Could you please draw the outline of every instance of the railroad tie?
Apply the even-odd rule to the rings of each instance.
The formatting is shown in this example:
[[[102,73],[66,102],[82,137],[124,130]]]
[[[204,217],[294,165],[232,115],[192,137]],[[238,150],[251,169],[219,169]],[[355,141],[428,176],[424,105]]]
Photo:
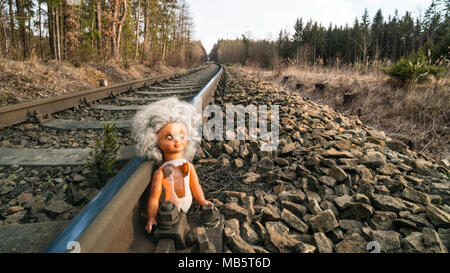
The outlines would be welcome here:
[[[10,166],[14,165],[27,166],[50,166],[73,165],[85,165],[89,156],[90,148],[68,149],[44,149],[14,148],[0,148],[0,166]],[[120,147],[117,157],[118,161],[131,159],[136,156],[135,148],[134,145]]]
[[[117,128],[125,129],[129,129],[131,126],[131,120],[123,120],[101,121],[81,121],[71,120],[55,119],[42,123],[41,122],[41,126],[49,128],[68,130],[76,129],[79,130],[96,130],[103,129],[102,122],[113,124],[115,124]]]

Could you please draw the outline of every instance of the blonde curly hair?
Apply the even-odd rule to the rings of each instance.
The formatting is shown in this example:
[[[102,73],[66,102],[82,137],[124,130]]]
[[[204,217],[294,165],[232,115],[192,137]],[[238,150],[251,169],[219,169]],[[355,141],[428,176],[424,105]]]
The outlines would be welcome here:
[[[195,154],[198,141],[193,137],[195,126],[199,120],[199,115],[196,114],[194,106],[186,102],[179,101],[175,96],[157,101],[145,106],[138,111],[132,120],[132,137],[137,142],[136,146],[137,154],[145,160],[151,161],[159,166],[163,163],[163,152],[158,148],[157,141],[157,132],[167,124],[179,122],[185,124],[187,131],[188,143],[183,153],[184,158],[191,161]]]

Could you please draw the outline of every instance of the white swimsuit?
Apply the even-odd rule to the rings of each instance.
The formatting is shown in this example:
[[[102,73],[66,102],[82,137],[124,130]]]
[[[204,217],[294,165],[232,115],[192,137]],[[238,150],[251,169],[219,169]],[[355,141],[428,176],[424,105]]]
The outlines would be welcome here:
[[[168,200],[175,204],[179,204],[178,210],[179,209],[180,209],[187,213],[192,203],[192,196],[190,188],[190,170],[189,168],[188,174],[184,177],[185,195],[184,197],[180,198],[175,194],[175,193],[171,195],[174,196],[175,200]],[[161,166],[163,169],[166,165],[170,164],[174,166],[174,167],[181,166],[186,162],[188,162],[187,160],[183,159],[174,159],[176,160],[172,160],[164,162]],[[172,176],[166,178],[166,180],[170,180],[170,179],[174,180]],[[174,188],[170,189],[166,189],[164,190],[169,190],[174,192]]]

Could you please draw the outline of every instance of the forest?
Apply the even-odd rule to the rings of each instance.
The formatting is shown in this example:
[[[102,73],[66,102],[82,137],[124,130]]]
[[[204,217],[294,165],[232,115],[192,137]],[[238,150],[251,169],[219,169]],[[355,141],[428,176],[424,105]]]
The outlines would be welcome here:
[[[293,63],[309,65],[314,64],[324,64],[332,66],[339,66],[345,64],[357,64],[368,65],[383,62],[395,62],[404,57],[421,50],[434,62],[442,62],[449,59],[450,31],[450,0],[433,0],[429,7],[422,13],[415,17],[408,11],[401,15],[396,11],[391,15],[385,16],[380,8],[371,18],[367,8],[360,18],[355,18],[353,25],[338,26],[331,24],[327,27],[313,20],[306,21],[302,18],[298,18],[293,26],[294,31],[291,35],[287,29],[280,30],[276,41],[264,40],[255,40],[245,35],[234,40],[219,40],[214,46],[210,54],[210,58],[221,63],[237,63],[251,65],[256,65],[262,68],[272,68],[281,63]]]
[[[188,5],[185,0],[0,0],[0,57],[15,60],[26,60],[32,58],[44,60],[63,60],[68,61],[77,66],[84,62],[93,61],[97,62],[112,59],[126,63],[132,60],[147,64],[161,63],[174,66],[197,65],[207,60],[206,53],[200,41],[192,40],[193,22]]]

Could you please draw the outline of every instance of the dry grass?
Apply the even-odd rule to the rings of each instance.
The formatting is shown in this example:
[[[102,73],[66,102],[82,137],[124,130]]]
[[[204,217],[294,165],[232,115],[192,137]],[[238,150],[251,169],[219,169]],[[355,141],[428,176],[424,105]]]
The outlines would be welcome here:
[[[130,63],[125,66],[123,64],[112,62],[107,62],[102,64],[96,63],[86,63],[77,68],[68,62],[52,61],[45,63],[40,61],[36,58],[30,58],[30,60],[24,61],[15,61],[3,59],[0,60],[0,106],[21,103],[33,100],[70,93],[97,87],[101,78],[107,80],[109,85],[121,82],[148,77],[177,70],[177,68],[169,67],[162,65],[150,68],[142,64],[136,63]]]
[[[244,71],[289,89],[296,90],[304,96],[320,103],[329,105],[338,110],[348,115],[358,115],[363,122],[378,129],[385,131],[387,136],[400,140],[410,145],[412,149],[427,156],[438,160],[443,159],[450,159],[449,149],[450,145],[450,109],[449,105],[450,97],[450,86],[448,72],[445,77],[438,81],[416,86],[408,90],[402,89],[394,89],[389,82],[389,77],[378,70],[374,70],[363,73],[350,68],[338,69],[319,66],[298,68],[292,66],[278,71],[266,71],[253,67],[241,67]],[[320,91],[315,89],[315,82],[327,81],[329,86],[326,90]],[[357,93],[351,102],[344,102],[344,94]],[[297,82],[305,85],[300,89],[296,89]],[[290,76],[288,81],[284,82],[284,76]]]

